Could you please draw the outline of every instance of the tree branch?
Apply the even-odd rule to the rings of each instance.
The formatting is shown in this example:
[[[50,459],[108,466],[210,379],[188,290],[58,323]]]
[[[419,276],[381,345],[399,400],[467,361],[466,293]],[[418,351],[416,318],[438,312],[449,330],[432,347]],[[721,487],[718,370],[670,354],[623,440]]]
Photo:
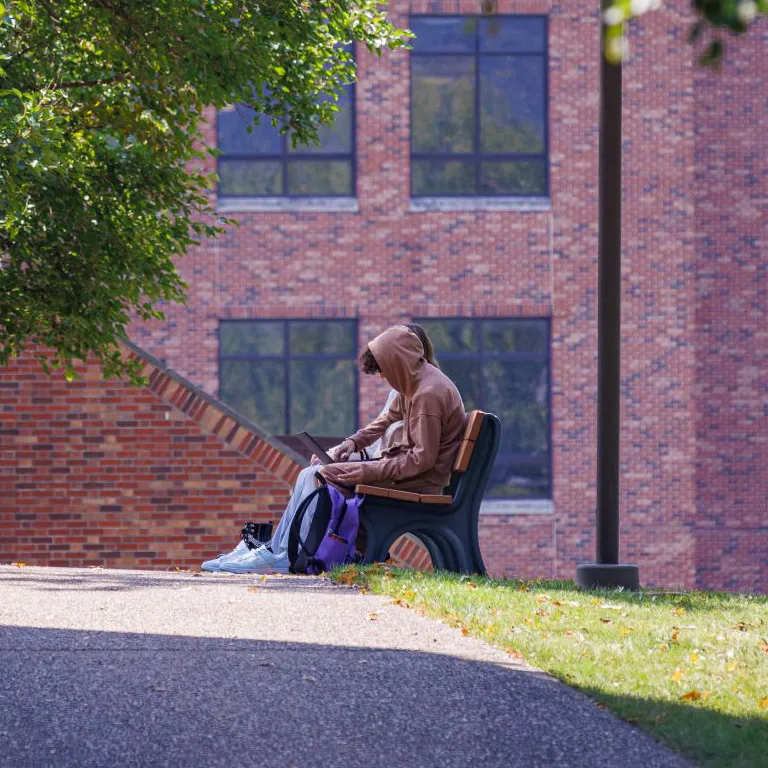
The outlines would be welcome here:
[[[129,75],[125,74],[111,77],[88,80],[72,81],[44,86],[38,85],[32,86],[28,86],[23,90],[36,92],[42,90],[64,90],[81,87],[88,87],[111,84],[112,83],[123,82],[129,79]]]

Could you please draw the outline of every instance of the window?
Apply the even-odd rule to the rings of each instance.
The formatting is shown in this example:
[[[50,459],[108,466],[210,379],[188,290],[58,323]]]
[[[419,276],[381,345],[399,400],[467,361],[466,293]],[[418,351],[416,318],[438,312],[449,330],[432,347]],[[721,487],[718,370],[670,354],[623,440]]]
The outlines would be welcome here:
[[[357,341],[357,321],[338,320],[255,320],[251,321],[223,321],[220,326],[219,351],[219,383],[221,400],[274,435],[288,435],[304,429],[317,436],[345,436],[354,432],[357,425],[358,403],[358,377],[356,361]]]
[[[486,490],[486,499],[551,499],[549,345],[549,320],[539,319],[422,319],[414,320],[423,326],[433,342],[441,368],[458,386],[467,410],[480,409],[499,415],[502,427],[499,453]]]
[[[547,21],[544,16],[503,16],[483,17],[417,16],[411,18],[411,29],[416,35],[411,56],[411,191],[413,196],[548,196]]]
[[[217,146],[222,152],[218,159],[219,197],[313,197],[320,196],[341,197],[354,196],[354,86],[347,86],[338,99],[339,110],[332,125],[320,128],[320,145],[300,145],[294,148],[289,135],[282,135],[266,118],[249,133],[247,128],[252,125],[254,111],[241,105],[221,110],[217,119]]]

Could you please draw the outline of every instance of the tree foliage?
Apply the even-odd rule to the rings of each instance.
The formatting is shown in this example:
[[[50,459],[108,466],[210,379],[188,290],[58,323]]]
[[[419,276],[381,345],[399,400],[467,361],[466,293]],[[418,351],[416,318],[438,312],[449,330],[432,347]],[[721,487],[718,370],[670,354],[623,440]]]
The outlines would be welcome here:
[[[695,19],[689,33],[689,42],[700,47],[699,63],[706,66],[713,66],[720,63],[724,50],[723,32],[738,35],[744,34],[759,17],[768,15],[768,0],[690,0]],[[627,22],[661,6],[661,0],[604,0],[603,5],[607,7],[602,17],[608,27],[605,54],[611,62],[620,62],[626,53],[625,31]]]
[[[336,92],[354,78],[354,59],[344,46],[357,42],[375,52],[404,45],[408,35],[389,22],[376,0],[35,0],[10,0],[0,10],[0,365],[32,345],[55,349],[54,366],[65,366],[72,376],[72,362],[95,352],[108,376],[127,372],[119,345],[132,318],[161,318],[160,302],[184,302],[185,288],[173,262],[199,239],[217,236],[227,222],[209,208],[205,191],[213,179],[202,170],[206,149],[198,125],[203,108],[243,103],[290,133],[296,142],[315,142],[319,126],[333,121]],[[136,369],[127,371],[136,380]]]

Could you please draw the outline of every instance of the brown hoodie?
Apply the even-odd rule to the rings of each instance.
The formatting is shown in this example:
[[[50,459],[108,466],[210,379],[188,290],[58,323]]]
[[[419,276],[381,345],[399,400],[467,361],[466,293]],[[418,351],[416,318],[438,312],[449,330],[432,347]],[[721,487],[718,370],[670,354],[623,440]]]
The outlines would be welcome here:
[[[438,369],[425,361],[423,346],[418,337],[404,326],[394,326],[377,337],[368,345],[386,380],[399,394],[390,406],[389,411],[350,437],[358,450],[368,446],[383,433],[391,423],[403,419],[404,425],[402,441],[389,447],[380,460],[363,463],[364,483],[429,493],[440,493],[449,481],[454,460],[464,430],[465,412],[461,397],[454,383]]]

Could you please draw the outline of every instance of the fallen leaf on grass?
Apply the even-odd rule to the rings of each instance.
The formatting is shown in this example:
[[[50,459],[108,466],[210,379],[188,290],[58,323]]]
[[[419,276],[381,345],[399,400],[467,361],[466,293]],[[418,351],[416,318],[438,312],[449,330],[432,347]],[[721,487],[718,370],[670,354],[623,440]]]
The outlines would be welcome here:
[[[478,587],[479,586],[475,583],[471,581],[470,581],[468,582],[467,583],[467,587],[472,590],[476,590]]]
[[[759,647],[762,652],[768,654],[768,639],[763,639]]]
[[[667,651],[668,649],[668,647],[666,643],[661,643],[659,646],[659,650],[662,651]]]
[[[562,606],[562,603],[559,601],[554,600],[550,602],[553,606],[557,606],[558,607]]]
[[[678,607],[675,611],[675,614],[678,615],[682,615],[686,613],[686,609],[682,607]]]
[[[549,598],[545,595],[540,595],[536,597],[536,602],[540,604],[548,602]]]
[[[677,642],[679,637],[679,631],[676,631],[672,633],[671,637],[671,641],[673,642]]]
[[[518,659],[522,659],[523,657],[522,653],[516,650],[507,650],[507,654],[514,658]]]
[[[401,598],[398,598],[393,600],[391,604],[394,605],[403,607],[407,608],[409,606],[407,601]]]
[[[539,616],[549,616],[549,612],[545,610],[541,609],[537,609],[534,613]]]
[[[690,661],[694,664],[698,663],[700,659],[700,656],[696,653],[695,652],[690,654]]]
[[[611,624],[612,622],[612,620],[611,619],[603,618],[601,616],[600,621],[603,623],[607,624]]]
[[[691,701],[695,701],[701,699],[703,695],[694,689],[679,697],[681,698],[679,699]]]
[[[467,636],[470,635],[470,631],[467,627],[463,626],[461,628],[461,632],[463,636]]]
[[[761,709],[768,709],[768,697],[766,697],[759,700],[758,704]]]
[[[358,572],[354,565],[342,569],[336,578],[337,583],[348,585],[353,585],[355,582],[358,575]],[[266,577],[262,576],[262,581],[264,581]]]
[[[521,591],[528,591],[528,589],[529,589],[527,585],[523,583],[521,583],[518,588]]]
[[[676,682],[678,682],[682,680],[684,676],[685,672],[681,668],[677,668],[672,675],[672,679]]]
[[[631,634],[634,628],[630,627],[622,627],[620,631],[621,635],[625,637]]]
[[[727,670],[732,672],[733,671],[738,667],[737,662],[733,661],[732,661],[727,664]]]

